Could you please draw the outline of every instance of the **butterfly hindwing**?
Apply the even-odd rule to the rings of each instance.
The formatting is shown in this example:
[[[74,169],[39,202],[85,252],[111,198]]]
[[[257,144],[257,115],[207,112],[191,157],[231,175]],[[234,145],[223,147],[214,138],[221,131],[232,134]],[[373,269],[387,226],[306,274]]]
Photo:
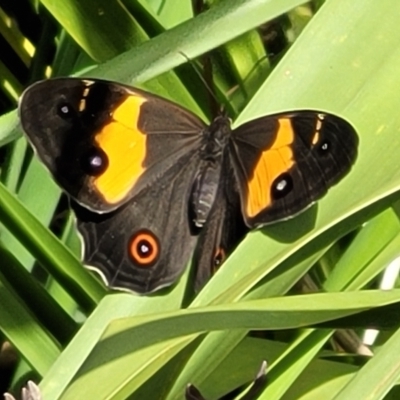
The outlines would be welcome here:
[[[273,115],[256,119],[241,126],[232,132],[231,155],[241,193],[243,216],[248,226],[252,227],[288,218],[297,214],[325,194],[328,189],[348,173],[357,155],[358,138],[354,129],[348,122],[337,116],[315,111],[300,111]]]
[[[200,232],[198,241],[193,258],[194,268],[196,272],[194,286],[195,290],[199,291],[224,261],[233,250],[248,230],[244,223],[241,212],[240,205],[240,199],[233,171],[229,166],[229,155],[225,154],[223,169],[224,173],[220,178],[217,195],[206,223]]]
[[[187,154],[160,178],[160,182],[145,189],[129,202],[112,212],[103,214],[94,213],[77,204],[73,206],[77,219],[77,225],[84,242],[83,261],[86,266],[99,272],[109,287],[128,290],[138,293],[149,293],[175,282],[182,273],[193,251],[196,241],[188,216],[187,206],[191,182],[198,166],[196,156]]]

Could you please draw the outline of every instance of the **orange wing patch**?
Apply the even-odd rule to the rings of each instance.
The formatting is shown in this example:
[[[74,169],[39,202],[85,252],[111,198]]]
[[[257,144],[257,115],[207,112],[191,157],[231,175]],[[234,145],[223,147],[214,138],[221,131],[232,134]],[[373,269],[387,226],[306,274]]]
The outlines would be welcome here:
[[[119,202],[124,199],[135,184],[144,171],[143,162],[146,155],[146,135],[140,131],[137,125],[139,118],[141,105],[146,101],[145,97],[130,95],[127,99],[116,108],[113,113],[111,122],[104,126],[95,136],[95,140],[98,145],[106,154],[108,158],[108,166],[104,173],[93,179],[93,184],[97,190],[109,204],[114,204]]]
[[[269,148],[262,152],[253,172],[253,176],[248,180],[248,191],[246,208],[246,212],[249,217],[253,217],[270,205],[272,201],[271,196],[271,187],[276,178],[290,169],[294,165],[293,152],[291,146],[294,140],[294,133],[290,118],[282,118],[278,120],[279,126],[274,144]]]

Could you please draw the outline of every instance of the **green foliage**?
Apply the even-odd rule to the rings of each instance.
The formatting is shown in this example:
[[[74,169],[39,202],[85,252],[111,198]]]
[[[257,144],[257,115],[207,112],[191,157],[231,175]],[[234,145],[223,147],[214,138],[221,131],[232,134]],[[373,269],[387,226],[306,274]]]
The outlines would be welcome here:
[[[173,1],[41,0],[37,12],[26,3],[19,12],[29,16],[29,24],[16,10],[0,9],[0,32],[26,68],[22,74],[7,53],[0,61],[2,80],[0,136],[4,156],[0,190],[0,338],[10,341],[21,357],[9,383],[14,388],[32,372],[38,379],[44,399],[183,399],[185,386],[192,381],[208,399],[215,399],[254,379],[262,359],[268,361],[268,384],[259,399],[395,399],[400,370],[398,360],[399,333],[398,302],[400,291],[375,291],[386,265],[398,256],[400,243],[398,209],[400,181],[399,157],[400,105],[400,26],[398,22],[400,3],[389,0],[313,1],[303,6],[300,0],[245,0],[207,1],[207,10],[194,17],[189,0]],[[19,128],[16,110],[11,110],[23,86],[46,76],[73,75],[103,78],[136,85],[180,103],[205,119],[210,116],[207,94],[192,67],[183,64],[210,52],[217,92],[237,124],[273,112],[296,109],[320,109],[342,116],[353,124],[360,136],[359,157],[350,174],[327,194],[320,202],[295,218],[251,232],[196,298],[187,298],[188,272],[172,289],[144,297],[123,293],[110,293],[78,262],[79,248],[72,218],[53,218],[59,215],[60,191],[29,150]],[[372,325],[390,330],[380,337],[379,354],[373,357],[357,354],[358,348],[346,347],[341,352],[328,344],[339,326],[366,329]],[[325,293],[301,295],[294,288],[307,272]],[[31,59],[25,39],[30,39],[36,51]],[[37,260],[46,272],[38,274]],[[274,48],[280,37],[279,54]],[[27,25],[36,27],[27,34]]]

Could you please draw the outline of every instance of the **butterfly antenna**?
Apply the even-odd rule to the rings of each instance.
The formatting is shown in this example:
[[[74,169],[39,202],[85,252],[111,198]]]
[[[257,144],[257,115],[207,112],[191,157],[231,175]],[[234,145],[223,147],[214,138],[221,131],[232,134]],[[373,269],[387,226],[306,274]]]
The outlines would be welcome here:
[[[211,111],[213,116],[219,115],[225,113],[225,109],[223,105],[221,105],[215,93],[215,87],[213,79],[212,68],[211,60],[209,56],[205,56],[203,63],[203,74],[199,69],[198,65],[191,59],[182,52],[179,52],[192,66],[198,76],[203,83],[207,91],[211,106]]]

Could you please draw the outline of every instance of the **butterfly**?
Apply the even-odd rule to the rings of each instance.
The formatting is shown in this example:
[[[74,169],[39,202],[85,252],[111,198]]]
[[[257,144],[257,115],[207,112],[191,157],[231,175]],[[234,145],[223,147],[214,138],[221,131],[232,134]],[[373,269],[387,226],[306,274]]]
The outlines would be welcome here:
[[[89,268],[98,272],[109,287],[145,294],[173,284],[181,276],[193,252],[196,269],[195,286],[200,288],[243,235],[250,229],[294,216],[312,204],[349,172],[357,156],[358,136],[351,124],[342,118],[325,112],[309,110],[290,111],[257,118],[232,130],[229,118],[220,114],[208,125],[191,112],[174,103],[150,93],[128,86],[103,80],[72,78],[57,78],[38,82],[26,89],[19,102],[19,114],[23,130],[37,155],[70,198],[77,218],[77,227],[83,240],[83,262]]]

